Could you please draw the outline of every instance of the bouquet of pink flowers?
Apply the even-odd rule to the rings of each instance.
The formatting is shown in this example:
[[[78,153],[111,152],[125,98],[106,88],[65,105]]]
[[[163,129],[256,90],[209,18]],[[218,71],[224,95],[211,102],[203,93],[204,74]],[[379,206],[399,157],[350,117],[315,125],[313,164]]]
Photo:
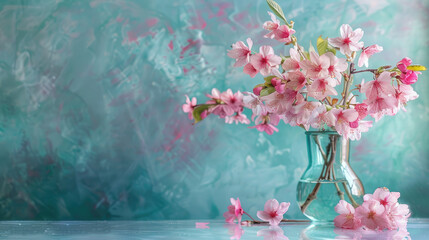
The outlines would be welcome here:
[[[353,140],[359,140],[362,132],[366,132],[372,127],[373,121],[367,119],[368,114],[377,121],[386,115],[393,116],[406,106],[407,102],[418,97],[412,86],[418,79],[419,72],[427,69],[422,65],[412,65],[412,60],[406,57],[397,62],[395,66],[382,66],[378,68],[357,70],[354,65],[358,54],[357,67],[368,66],[369,59],[373,54],[381,52],[383,48],[376,44],[365,47],[361,40],[364,33],[360,28],[354,30],[347,24],[341,25],[340,36],[335,38],[318,38],[316,48],[310,45],[309,49],[305,50],[298,42],[295,33],[293,21],[287,21],[282,10],[278,4],[271,0],[266,0],[273,13],[268,12],[272,20],[264,23],[262,27],[269,32],[263,37],[273,39],[283,44],[291,46],[289,50],[289,56],[281,56],[275,53],[272,46],[266,45],[259,47],[259,52],[252,51],[253,43],[251,39],[234,43],[228,52],[228,56],[235,59],[235,67],[243,67],[244,73],[248,74],[253,78],[259,73],[263,76],[264,82],[256,85],[251,92],[233,92],[229,89],[224,92],[214,89],[206,96],[210,99],[205,104],[197,104],[196,98],[189,99],[186,95],[186,102],[183,106],[183,111],[189,113],[189,117],[197,123],[209,115],[217,115],[228,123],[237,123],[250,124],[250,121],[243,112],[244,108],[252,109],[251,119],[255,125],[250,127],[271,135],[275,131],[279,131],[276,127],[281,120],[292,126],[299,126],[307,130],[311,127],[322,130],[330,128],[336,131],[345,138]],[[372,72],[373,80],[353,85],[354,76],[363,72]],[[356,99],[359,95],[365,98],[360,102]],[[337,90],[336,86],[342,86],[341,92]],[[337,50],[343,55],[337,57]]]

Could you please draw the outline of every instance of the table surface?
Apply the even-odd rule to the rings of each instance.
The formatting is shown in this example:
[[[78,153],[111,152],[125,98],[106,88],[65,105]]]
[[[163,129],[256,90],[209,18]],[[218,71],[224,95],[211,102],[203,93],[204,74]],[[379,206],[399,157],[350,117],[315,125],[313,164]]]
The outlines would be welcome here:
[[[105,240],[116,239],[191,239],[295,239],[375,239],[379,240],[386,239],[403,239],[397,231],[389,231],[377,232],[361,230],[362,231],[345,230],[336,228],[331,224],[313,225],[309,223],[289,223],[283,224],[276,228],[265,225],[243,226],[239,226],[236,224],[227,224],[220,220],[182,220],[178,221],[52,221],[6,221],[0,222],[0,239],[18,239],[22,240],[29,239],[33,240],[46,239],[60,239],[64,240],[73,239],[82,239],[86,240],[95,239],[101,239]],[[412,239],[429,239],[429,219],[410,219],[408,226],[408,231]],[[196,224],[198,223],[209,223],[207,224]]]

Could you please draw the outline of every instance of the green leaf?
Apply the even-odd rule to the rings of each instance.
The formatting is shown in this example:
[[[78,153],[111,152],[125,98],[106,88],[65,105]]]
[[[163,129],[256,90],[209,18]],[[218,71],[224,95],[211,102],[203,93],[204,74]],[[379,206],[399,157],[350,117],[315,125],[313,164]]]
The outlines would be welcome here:
[[[266,1],[270,8],[273,12],[274,14],[280,18],[289,26],[289,24],[286,19],[284,15],[283,11],[279,5],[278,3],[277,3],[273,0],[266,0]]]
[[[265,82],[271,84],[271,80],[277,76],[272,76],[274,75],[270,76],[264,78]]]
[[[327,50],[327,52],[332,52],[335,56],[336,54],[336,49],[331,47],[331,46],[328,45]]]
[[[202,120],[201,115],[204,111],[209,109],[210,106],[212,106],[212,104],[203,104],[201,105],[200,105],[194,108],[193,112],[192,113],[193,117],[195,121],[194,120],[194,124],[200,122]]]
[[[261,97],[266,96],[274,92],[275,90],[275,88],[271,86],[272,87],[268,87],[266,88],[261,90],[260,95]]]
[[[411,65],[407,67],[408,70],[417,71],[425,71],[426,69],[426,67],[422,65]]]
[[[265,87],[265,84],[263,83],[261,84],[259,84],[254,87],[254,88],[261,87]]]
[[[327,39],[323,39],[320,35],[319,38],[317,40],[317,49],[320,56],[327,52],[328,44],[328,43]]]

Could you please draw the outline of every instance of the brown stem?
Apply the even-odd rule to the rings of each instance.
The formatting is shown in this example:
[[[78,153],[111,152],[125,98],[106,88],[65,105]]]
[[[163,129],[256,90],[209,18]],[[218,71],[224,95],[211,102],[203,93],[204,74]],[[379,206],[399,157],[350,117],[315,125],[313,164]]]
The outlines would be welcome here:
[[[309,220],[300,220],[286,219],[282,219],[281,222],[294,223],[306,223],[311,221]],[[262,221],[254,220],[252,221],[247,221],[245,222],[250,222],[252,224],[268,224],[268,222],[266,221]]]
[[[317,182],[313,190],[308,196],[306,200],[302,206],[301,205],[301,210],[304,214],[306,210],[307,209],[309,204],[315,199],[316,199],[316,195],[320,188],[321,184],[321,182]]]
[[[343,98],[342,105],[344,105],[345,105],[346,102],[348,95],[349,88],[353,81],[353,77],[351,73],[354,72],[354,63],[351,63],[350,66],[349,70],[349,74],[344,76],[345,78],[345,85],[344,90],[342,96],[343,94]],[[344,110],[345,108],[345,106],[344,106]]]
[[[246,212],[243,213],[245,214],[249,217],[255,222],[257,222],[257,220],[256,220],[252,217]]]
[[[281,222],[311,222],[308,220],[300,220],[286,219],[282,219]]]
[[[329,166],[327,164],[327,156],[324,152],[321,146],[320,142],[317,137],[314,137],[315,141],[317,145],[318,146],[324,160],[324,165],[322,169],[321,174],[319,177],[318,181],[310,194],[308,195],[306,200],[303,205],[302,204],[300,208],[304,214],[309,205],[317,196],[317,194],[321,186],[321,184],[320,180],[325,179],[326,179],[326,175],[329,170]],[[329,154],[332,144],[331,145],[332,140],[331,138],[331,142],[328,144],[327,149],[327,153],[329,156]]]
[[[326,171],[324,179],[332,180],[331,179],[331,170],[335,161],[336,149],[336,144],[337,136],[334,135],[330,135],[330,144],[332,145],[331,148],[331,153],[329,163],[328,161],[327,171]]]
[[[341,200],[344,200],[344,193],[341,191],[339,186],[337,182],[335,182],[336,180],[335,171],[336,170],[332,169],[332,173],[334,181],[335,186],[337,191],[337,193]],[[345,189],[346,191],[348,190],[346,189]],[[343,184],[344,186],[344,181]]]
[[[377,70],[378,69],[365,69],[367,70],[353,71],[349,74],[353,74],[365,72],[372,72],[374,75],[375,73]]]
[[[360,206],[354,199],[348,188],[347,184],[344,182],[342,183],[347,195],[350,200],[352,204],[352,206],[356,208]]]

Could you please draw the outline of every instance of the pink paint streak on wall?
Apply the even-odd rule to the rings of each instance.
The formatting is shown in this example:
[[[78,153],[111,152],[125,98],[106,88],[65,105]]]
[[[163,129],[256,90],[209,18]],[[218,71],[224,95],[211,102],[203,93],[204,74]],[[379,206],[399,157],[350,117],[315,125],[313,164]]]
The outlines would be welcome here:
[[[167,26],[167,28],[170,34],[174,34],[174,31],[171,26]]]
[[[228,2],[221,2],[219,3],[215,3],[214,6],[219,8],[217,12],[217,13],[212,14],[208,17],[210,18],[217,17],[221,21],[228,24],[231,24],[231,22],[228,17],[226,13],[225,9],[233,7],[232,6],[232,4]]]
[[[197,17],[192,18],[193,25],[188,28],[194,30],[197,29],[203,30],[207,25],[206,21],[205,21],[200,12],[198,12],[197,15]]]
[[[148,18],[150,19],[146,20],[146,23],[148,27],[152,27],[156,25],[159,21],[159,19],[157,18]]]
[[[243,12],[237,14],[233,17],[235,21],[240,22],[248,15],[247,11],[243,11]]]
[[[182,49],[180,53],[180,54],[183,58],[184,53],[189,50],[194,46],[199,46],[197,45],[201,43],[201,40],[198,39],[194,41],[194,40],[191,39],[187,39],[188,43],[186,46],[182,47]]]
[[[127,31],[128,42],[131,43],[135,42],[138,46],[139,45],[138,38],[135,32],[133,32],[129,31],[128,33]]]

